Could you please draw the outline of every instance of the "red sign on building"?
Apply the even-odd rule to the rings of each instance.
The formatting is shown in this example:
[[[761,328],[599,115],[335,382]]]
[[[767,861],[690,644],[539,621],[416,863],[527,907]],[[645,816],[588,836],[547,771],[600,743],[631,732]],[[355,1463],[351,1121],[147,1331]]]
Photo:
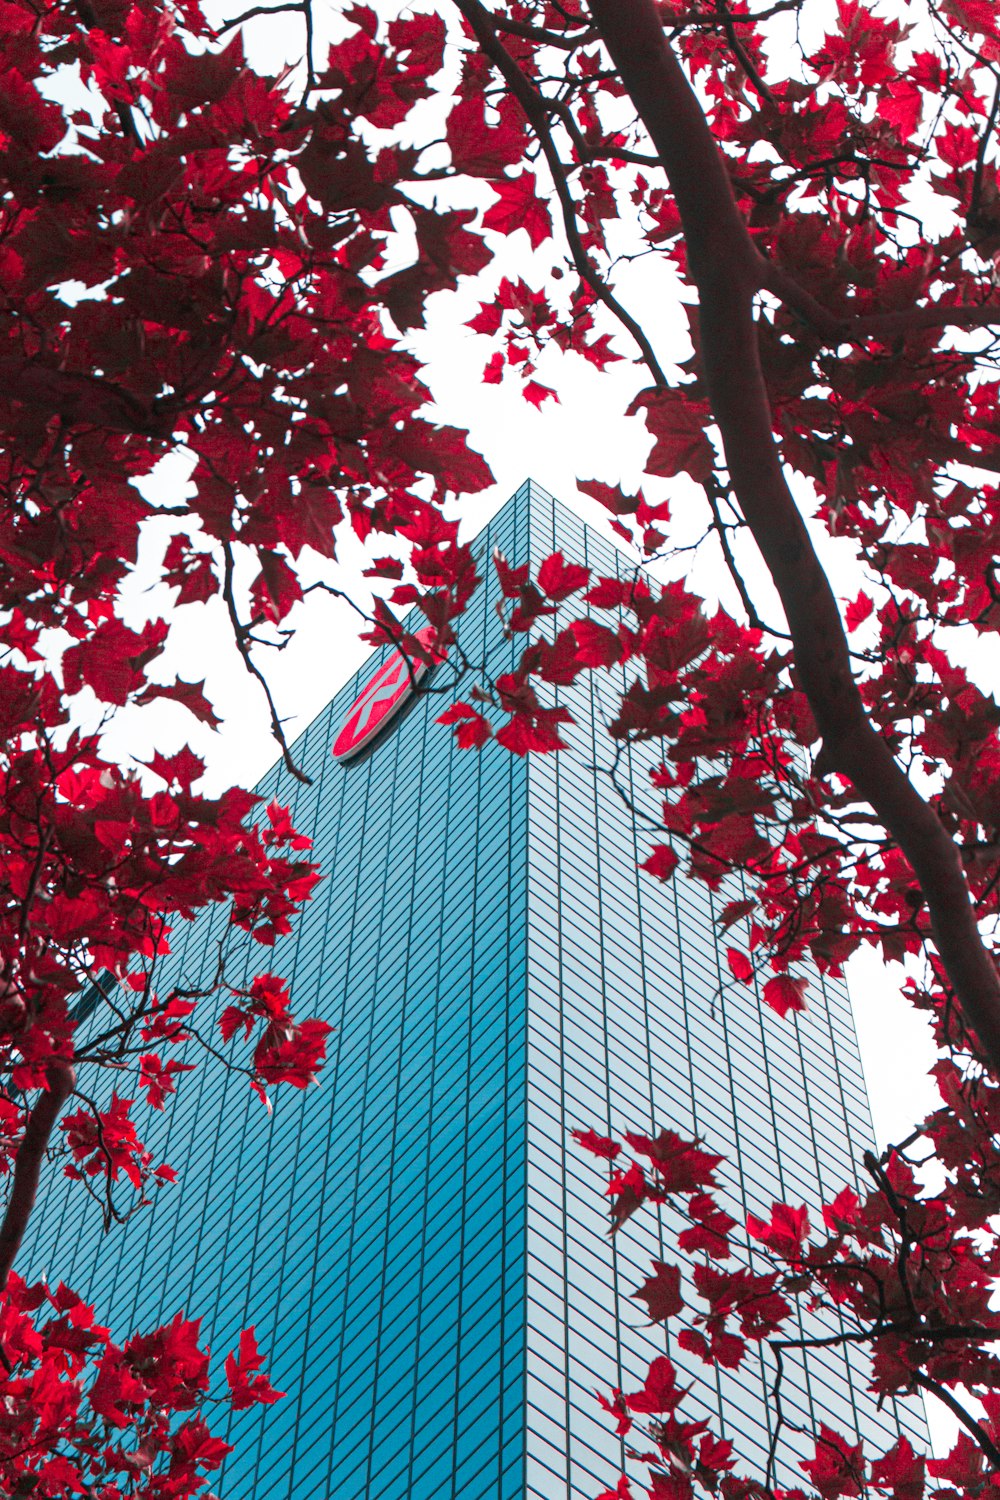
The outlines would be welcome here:
[[[411,696],[414,688],[427,673],[429,664],[413,659],[409,662],[397,649],[386,660],[353,703],[333,744],[332,754],[338,761],[348,761],[368,745]],[[434,628],[429,626],[416,632],[415,638],[426,648],[434,636]]]

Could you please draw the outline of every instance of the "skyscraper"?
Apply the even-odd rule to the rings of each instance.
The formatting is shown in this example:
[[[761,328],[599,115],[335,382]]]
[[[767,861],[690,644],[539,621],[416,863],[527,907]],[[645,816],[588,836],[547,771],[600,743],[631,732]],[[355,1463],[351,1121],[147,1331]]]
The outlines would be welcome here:
[[[569,1139],[574,1125],[611,1133],[669,1126],[724,1153],[733,1216],[768,1210],[773,1198],[816,1205],[853,1180],[872,1133],[846,990],[814,975],[808,1013],[781,1021],[746,987],[725,985],[713,920],[719,898],[681,877],[662,887],[636,869],[649,843],[640,817],[648,783],[639,757],[618,767],[631,795],[623,800],[607,772],[614,749],[604,730],[626,673],[588,674],[561,694],[576,719],[561,754],[517,760],[495,743],[464,753],[434,720],[450,699],[418,693],[393,717],[397,679],[384,651],[343,687],[294,748],[313,785],[304,788],[276,767],[259,790],[292,805],[295,826],[310,834],[325,878],[294,931],[267,963],[291,983],[296,1013],[321,1015],[335,1027],[319,1091],[278,1093],[271,1119],[241,1079],[203,1058],[165,1118],[150,1118],[145,1139],[161,1157],[185,1166],[178,1184],[108,1237],[59,1178],[46,1184],[22,1270],[31,1275],[51,1264],[122,1336],[180,1308],[201,1316],[217,1355],[252,1321],[283,1403],[236,1416],[228,1438],[236,1447],[216,1487],[225,1500],[382,1500],[589,1500],[617,1477],[623,1453],[594,1397],[594,1388],[635,1387],[668,1338],[629,1296],[670,1244],[670,1215],[643,1214],[609,1240],[601,1168]],[[921,1438],[921,1413],[876,1411],[855,1353],[832,1348],[786,1364],[779,1455],[789,1483],[820,1419],[888,1447],[900,1421]],[[533,567],[556,548],[602,575],[631,572],[632,562],[529,482],[503,508],[479,541]],[[740,1371],[718,1374],[670,1347],[692,1388],[691,1405],[762,1472],[775,1421],[766,1356],[750,1355]],[[185,926],[157,987],[197,985],[226,943],[228,978],[237,983],[261,967],[261,950],[231,934],[220,911]],[[491,568],[459,630],[466,653],[496,674],[512,665],[523,643],[504,640]]]

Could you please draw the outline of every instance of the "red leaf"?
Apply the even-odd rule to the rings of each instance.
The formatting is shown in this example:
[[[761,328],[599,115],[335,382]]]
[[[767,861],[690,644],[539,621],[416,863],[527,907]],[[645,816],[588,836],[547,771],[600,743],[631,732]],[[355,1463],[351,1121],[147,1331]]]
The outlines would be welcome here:
[[[548,206],[536,193],[537,182],[534,172],[525,170],[516,177],[503,179],[492,188],[499,200],[484,214],[483,227],[508,235],[521,228],[527,231],[532,248],[536,248],[552,234],[552,221]]]
[[[674,873],[679,863],[679,858],[669,845],[659,844],[654,846],[653,850],[641,866],[657,878],[661,880],[669,879]]]
[[[835,1500],[842,1496],[859,1496],[863,1493],[864,1474],[863,1443],[852,1444],[821,1421],[813,1460],[800,1461],[800,1465],[824,1500]]]
[[[238,1358],[234,1351],[229,1353],[225,1361],[225,1371],[230,1390],[230,1401],[235,1410],[245,1409],[255,1404],[271,1404],[283,1398],[284,1393],[273,1388],[265,1375],[256,1373],[263,1364],[263,1357],[258,1351],[253,1326],[242,1331],[240,1335]]]
[[[797,979],[786,974],[770,978],[763,987],[763,998],[766,1004],[783,1017],[790,1011],[802,1011],[806,1010],[805,994],[809,981],[804,978]]]
[[[597,1500],[633,1500],[633,1498],[628,1479],[624,1476],[621,1476],[614,1491],[605,1491],[597,1497]]]
[[[145,705],[157,699],[165,699],[178,702],[190,711],[200,722],[208,724],[212,729],[216,729],[221,722],[204,692],[204,680],[199,683],[189,683],[179,679],[171,684],[150,684],[134,699],[138,705]]]
[[[706,401],[689,401],[682,390],[654,387],[639,393],[628,409],[628,415],[632,415],[642,408],[646,408],[646,427],[656,440],[645,466],[647,473],[670,478],[684,471],[697,481],[705,482],[713,471],[715,459],[714,449],[704,429],[711,419]]]
[[[503,310],[497,302],[480,304],[480,311],[475,317],[467,321],[466,326],[480,334],[491,335],[497,332],[501,326],[503,315]]]
[[[604,667],[609,668],[621,659],[623,650],[622,642],[617,633],[585,617],[573,623],[571,628],[576,647],[576,659],[580,665],[590,668]]]
[[[647,1303],[650,1320],[657,1323],[677,1314],[683,1309],[684,1304],[680,1291],[680,1267],[653,1260],[654,1275],[648,1278],[638,1290],[630,1295]]]
[[[902,1435],[897,1443],[881,1458],[874,1461],[871,1466],[871,1485],[893,1494],[895,1500],[921,1500],[925,1484],[925,1461],[923,1455],[917,1455],[906,1437]]]
[[[518,163],[523,159],[525,139],[525,122],[516,101],[509,95],[502,96],[499,108],[499,122],[496,126],[487,125],[485,117],[485,101],[481,93],[477,92],[468,97],[459,99],[452,109],[446,125],[446,137],[456,171],[489,178],[501,178],[505,167]]]
[[[652,1414],[668,1413],[673,1411],[682,1399],[684,1392],[677,1389],[675,1369],[671,1361],[663,1355],[652,1362],[642,1391],[626,1395],[625,1399],[629,1407],[634,1411]]]
[[[724,931],[734,923],[749,915],[757,906],[757,901],[753,899],[730,901],[723,909],[716,921],[720,931]]]
[[[810,1228],[807,1208],[803,1207],[798,1208],[777,1202],[772,1205],[772,1219],[766,1223],[752,1214],[747,1215],[747,1230],[752,1237],[760,1240],[777,1255],[784,1259],[795,1262],[801,1259],[802,1244],[808,1236]]]
[[[501,383],[505,363],[503,353],[498,350],[493,354],[485,367],[481,378],[486,383],[497,384]]]
[[[829,1205],[825,1205],[822,1210],[824,1222],[833,1233],[838,1233],[856,1223],[860,1206],[858,1197],[850,1188],[845,1186]]]
[[[297,577],[285,559],[279,554],[268,549],[260,549],[258,555],[262,569],[250,589],[252,609],[255,618],[263,618],[273,623],[279,623],[302,597],[302,591]]]
[[[871,616],[874,606],[872,600],[863,592],[859,592],[857,598],[847,606],[845,613],[845,621],[848,632],[853,632],[864,621]]]
[[[162,652],[167,632],[166,621],[150,621],[139,634],[129,629],[116,617],[102,621],[83,642],[66,650],[63,659],[63,668],[67,691],[74,694],[86,685],[104,702],[124,706],[129,696],[143,685],[146,666]]]
[[[586,586],[590,576],[590,570],[584,566],[566,562],[560,550],[546,557],[539,567],[537,575],[538,586],[547,597],[555,602],[562,602],[571,594]]]
[[[540,408],[543,401],[550,398],[557,402],[559,398],[556,392],[551,388],[545,386],[534,380],[528,380],[522,388],[522,397],[536,408]]]
[[[592,1129],[580,1129],[574,1128],[571,1133],[578,1143],[593,1154],[603,1159],[614,1160],[621,1152],[621,1145],[610,1138],[597,1136]]]
[[[627,515],[636,513],[642,497],[640,492],[635,496],[626,496],[619,486],[611,486],[596,480],[577,480],[577,489],[590,496],[615,515]]]
[[[496,735],[497,741],[515,754],[524,755],[532,752],[543,753],[552,752],[564,747],[565,742],[559,736],[557,724],[569,720],[570,716],[568,710],[560,708],[549,710],[538,710],[531,716],[520,713],[513,714],[509,722]]]
[[[608,609],[627,607],[633,604],[635,600],[647,596],[643,586],[632,581],[621,580],[612,578],[601,579],[586,595],[586,601],[596,607]]]
[[[616,1432],[620,1437],[626,1434],[632,1429],[632,1420],[628,1413],[621,1389],[614,1387],[611,1401],[600,1391],[596,1392],[599,1405],[616,1419]],[[616,1500],[616,1495],[621,1492],[622,1480],[615,1494],[609,1494],[609,1500]]]
[[[703,1250],[715,1259],[727,1259],[730,1254],[729,1234],[737,1222],[719,1206],[710,1194],[702,1192],[694,1195],[689,1201],[688,1213],[695,1222],[678,1235],[678,1246],[688,1254]]]
[[[171,538],[163,560],[164,582],[179,589],[177,600],[178,605],[194,602],[202,602],[214,596],[218,587],[218,580],[215,572],[212,555],[208,552],[195,550],[186,536],[178,534]]]
[[[439,716],[435,722],[445,725],[456,725],[455,738],[460,748],[479,748],[493,735],[492,726],[486,717],[467,702],[458,702]]]
[[[164,1063],[157,1054],[145,1054],[140,1059],[140,1086],[146,1090],[148,1104],[155,1109],[162,1110],[167,1096],[176,1090],[175,1076],[178,1072],[193,1070],[194,1064],[185,1064],[173,1059]]]
[[[979,34],[992,38],[1000,38],[1000,21],[993,0],[942,0],[941,9],[971,34]]]
[[[687,1351],[695,1354],[707,1364],[712,1362],[709,1344],[704,1334],[694,1328],[684,1328],[678,1332],[678,1344]]]
[[[748,983],[752,980],[754,971],[752,962],[745,953],[735,947],[729,946],[726,951],[728,965],[734,977],[742,983]]]

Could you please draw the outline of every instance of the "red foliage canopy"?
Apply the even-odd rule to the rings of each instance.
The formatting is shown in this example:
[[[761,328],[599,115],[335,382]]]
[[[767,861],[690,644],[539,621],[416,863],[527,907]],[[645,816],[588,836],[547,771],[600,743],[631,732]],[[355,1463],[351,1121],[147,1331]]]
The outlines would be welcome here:
[[[611,737],[662,744],[663,831],[645,863],[652,878],[744,876],[748,896],[724,911],[734,983],[756,983],[781,1015],[806,1003],[803,958],[835,972],[861,943],[927,964],[910,997],[935,1019],[943,1108],[922,1127],[947,1188],[916,1179],[902,1149],[870,1164],[870,1196],[827,1204],[821,1240],[795,1204],[747,1227],[774,1264],[766,1276],[726,1268],[736,1227],[713,1198],[715,1158],[696,1142],[630,1139],[648,1165],[618,1166],[616,1142],[583,1141],[609,1161],[616,1227],[652,1197],[685,1200],[699,1305],[680,1342],[709,1362],[738,1365],[749,1340],[780,1346],[796,1295],[839,1309],[851,1340],[871,1347],[876,1392],[934,1391],[966,1428],[950,1459],[926,1464],[903,1444],[872,1461],[842,1435],[823,1429],[805,1476],[823,1499],[874,1489],[917,1500],[929,1472],[940,1497],[977,1494],[1000,1467],[993,1314],[1000,995],[992,938],[1000,897],[1000,709],[977,683],[955,627],[974,641],[999,629],[996,369],[1000,36],[994,7],[977,0],[875,7],[858,0],[588,0],[447,0],[389,18],[362,4],[337,10],[332,41],[319,42],[308,0],[269,8],[305,17],[303,66],[276,79],[246,64],[239,20],[214,30],[193,0],[83,0],[50,6],[0,0],[0,607],[5,633],[0,770],[0,1161],[13,1183],[0,1238],[1,1478],[7,1493],[193,1496],[224,1452],[199,1415],[209,1380],[195,1325],[181,1320],[118,1347],[70,1291],[24,1286],[12,1269],[48,1145],[63,1140],[69,1172],[96,1191],[110,1219],[172,1179],[148,1157],[133,1107],[166,1108],[183,1072],[170,1048],[198,1033],[199,994],[156,993],[156,964],[174,926],[211,901],[263,945],[285,930],[318,876],[285,811],[235,790],[213,800],[193,790],[203,766],[189,750],[133,773],[106,761],[78,710],[175,700],[209,725],[217,721],[200,683],[150,681],[172,622],[129,625],[122,591],[153,522],[172,526],[160,568],[180,607],[220,597],[242,662],[267,694],[264,652],[286,639],[304,549],[333,562],[348,530],[370,549],[370,640],[421,650],[395,611],[417,604],[445,649],[478,578],[447,497],[485,489],[491,476],[458,430],[433,424],[409,333],[426,325],[430,297],[481,276],[484,301],[469,327],[489,342],[484,381],[514,381],[535,406],[558,394],[535,377],[543,350],[640,366],[652,501],[597,480],[580,481],[640,556],[670,549],[665,482],[682,475],[704,491],[707,536],[731,571],[741,609],[709,613],[685,581],[597,579],[564,558],[496,560],[511,634],[525,639],[518,669],[472,689],[442,716],[467,748],[494,737],[515,754],[557,751],[566,714],[557,692],[581,673],[631,665]],[[656,1451],[647,1489],[683,1500],[694,1486],[746,1496],[772,1476],[738,1476],[730,1445],[686,1421],[670,1362],[658,1359],[642,1391],[608,1401],[621,1425],[646,1416]],[[307,1083],[323,1059],[324,1023],[295,1020],[279,975],[233,990],[222,971],[224,1044],[256,1038],[244,1070],[253,1087]],[[668,367],[620,266],[641,253],[697,296],[690,360]],[[813,538],[824,529],[852,543],[864,574],[842,614]],[[274,1399],[250,1330],[225,1365],[234,1405]],[[786,620],[765,622],[738,566],[745,532],[764,556]],[[677,1267],[660,1261],[640,1293],[654,1319],[680,1314]],[[136,1088],[93,1105],[77,1079],[128,1060]],[[190,476],[182,498],[158,503],[146,481],[169,456]],[[107,1006],[99,1045],[76,1040],[83,1009]],[[566,265],[532,259],[517,276],[513,259],[557,240]]]

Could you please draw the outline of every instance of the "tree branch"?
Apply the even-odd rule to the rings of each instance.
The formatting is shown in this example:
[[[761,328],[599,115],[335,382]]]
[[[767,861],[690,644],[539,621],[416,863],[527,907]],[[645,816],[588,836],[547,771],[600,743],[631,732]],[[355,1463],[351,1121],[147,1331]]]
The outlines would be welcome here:
[[[641,326],[618,301],[592,264],[583,245],[577,224],[575,207],[566,180],[566,173],[552,139],[548,111],[550,102],[537,93],[497,36],[491,15],[477,0],[456,0],[457,7],[472,28],[484,51],[500,72],[536,134],[552,176],[573,261],[582,280],[632,335],[656,383],[665,386],[666,380],[652,347]]]
[[[227,542],[224,546],[225,568],[223,594],[233,631],[235,643],[249,674],[257,680],[263,691],[269,709],[272,734],[280,747],[283,763],[290,774],[301,783],[311,786],[311,778],[298,768],[291,754],[269,685],[264,675],[252,659],[249,628],[240,621],[234,595],[234,561],[231,544]]]
[[[43,1091],[30,1112],[26,1129],[16,1154],[10,1196],[0,1231],[0,1288],[5,1286],[23,1237],[36,1198],[41,1166],[49,1139],[67,1099],[74,1090],[76,1078],[75,1069],[69,1061],[60,1060],[50,1064],[47,1073],[47,1088]]]
[[[849,650],[836,599],[783,474],[760,357],[753,311],[754,296],[765,281],[764,266],[737,207],[728,172],[696,96],[666,40],[654,0],[588,0],[606,46],[661,158],[681,216],[691,274],[698,291],[702,351],[708,395],[722,438],[733,489],[779,593],[792,636],[797,671],[823,739],[820,774],[836,771],[846,776],[873,808],[911,865],[927,904],[937,948],[958,1003],[996,1072],[1000,1075],[1000,976],[981,939],[957,847],[933,811],[919,795],[870,722],[851,670]]]
[[[942,1385],[917,1370],[912,1377],[916,1385],[932,1394],[944,1404],[973,1437],[980,1448],[994,1466],[1000,1468],[1000,1450],[985,1430],[960,1403],[955,1396]]]
[[[794,311],[829,344],[861,342],[874,338],[886,342],[920,330],[951,327],[969,329],[1000,325],[1000,303],[954,304],[941,303],[901,310],[842,316],[830,312],[786,271],[771,261],[761,258],[761,286]]]

